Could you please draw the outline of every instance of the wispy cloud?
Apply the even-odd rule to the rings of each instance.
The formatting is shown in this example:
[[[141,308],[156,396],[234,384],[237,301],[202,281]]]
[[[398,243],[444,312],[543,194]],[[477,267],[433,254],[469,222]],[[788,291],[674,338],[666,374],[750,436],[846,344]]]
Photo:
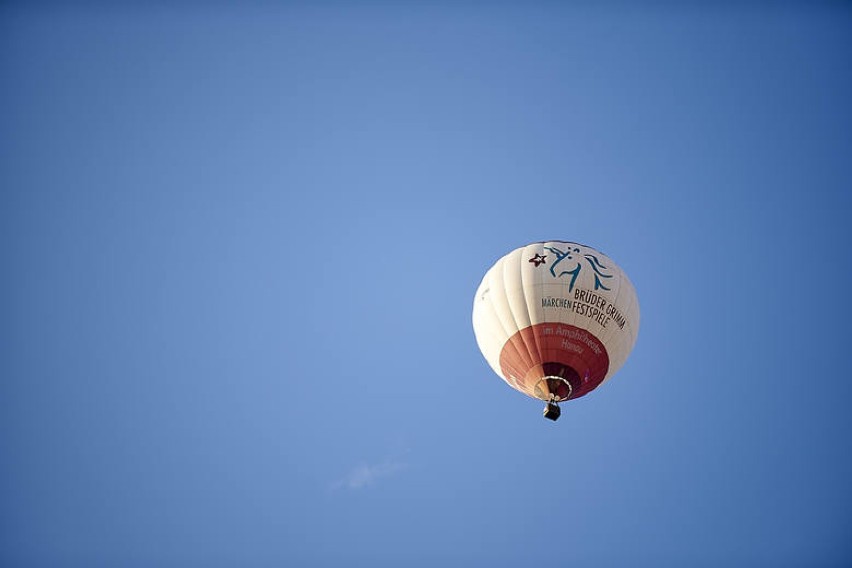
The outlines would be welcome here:
[[[360,464],[351,471],[343,478],[332,484],[332,489],[344,489],[357,490],[374,483],[379,479],[394,475],[403,470],[408,466],[404,463],[396,460],[386,460],[376,464]]]

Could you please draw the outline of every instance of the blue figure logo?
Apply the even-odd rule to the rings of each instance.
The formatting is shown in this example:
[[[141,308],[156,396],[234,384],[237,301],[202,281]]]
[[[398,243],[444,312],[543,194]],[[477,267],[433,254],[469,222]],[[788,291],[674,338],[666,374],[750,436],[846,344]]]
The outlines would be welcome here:
[[[608,270],[593,254],[587,253],[582,254],[582,257],[574,257],[573,254],[580,254],[580,248],[569,248],[567,252],[554,247],[543,247],[547,250],[553,253],[557,258],[549,267],[551,274],[555,277],[560,277],[567,274],[572,276],[569,285],[569,293],[572,292],[577,278],[582,268],[581,259],[585,259],[594,272],[595,284],[593,289],[611,290],[605,286],[602,279],[612,278],[612,275],[605,274],[603,271]],[[556,267],[565,260],[577,262],[575,266],[572,270],[562,270],[557,275]]]

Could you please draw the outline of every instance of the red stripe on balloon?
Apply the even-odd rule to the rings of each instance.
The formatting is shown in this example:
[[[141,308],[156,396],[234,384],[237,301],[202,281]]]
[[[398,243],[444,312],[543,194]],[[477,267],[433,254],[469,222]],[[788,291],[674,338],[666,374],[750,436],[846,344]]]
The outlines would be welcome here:
[[[609,358],[606,349],[601,341],[586,330],[567,324],[554,322],[534,325],[521,330],[512,336],[503,346],[500,357],[500,363],[503,376],[520,391],[536,398],[535,389],[540,380],[546,376],[554,374],[561,366],[570,368],[562,375],[571,383],[572,389],[570,399],[578,398],[595,389],[606,377],[609,367]]]

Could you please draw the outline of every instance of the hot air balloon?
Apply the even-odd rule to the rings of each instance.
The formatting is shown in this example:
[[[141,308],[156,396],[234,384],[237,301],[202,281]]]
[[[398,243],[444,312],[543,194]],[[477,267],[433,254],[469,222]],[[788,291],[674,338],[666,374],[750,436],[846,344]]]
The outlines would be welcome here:
[[[477,343],[490,366],[511,387],[529,396],[546,402],[544,416],[555,421],[560,415],[559,403],[586,395],[611,377],[624,364],[636,341],[640,317],[639,307],[634,287],[624,272],[606,255],[588,246],[572,242],[549,241],[518,248],[497,261],[485,275],[476,292],[472,318]]]

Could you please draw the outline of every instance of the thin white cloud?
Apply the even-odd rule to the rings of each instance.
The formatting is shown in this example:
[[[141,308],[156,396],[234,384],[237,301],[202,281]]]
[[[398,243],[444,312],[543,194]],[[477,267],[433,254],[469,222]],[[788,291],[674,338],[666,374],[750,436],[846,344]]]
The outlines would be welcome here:
[[[374,483],[379,479],[391,476],[401,471],[407,467],[405,463],[393,460],[387,460],[380,463],[371,465],[367,464],[362,464],[354,468],[349,474],[332,485],[332,489],[339,489],[344,488],[352,490],[357,490]]]

